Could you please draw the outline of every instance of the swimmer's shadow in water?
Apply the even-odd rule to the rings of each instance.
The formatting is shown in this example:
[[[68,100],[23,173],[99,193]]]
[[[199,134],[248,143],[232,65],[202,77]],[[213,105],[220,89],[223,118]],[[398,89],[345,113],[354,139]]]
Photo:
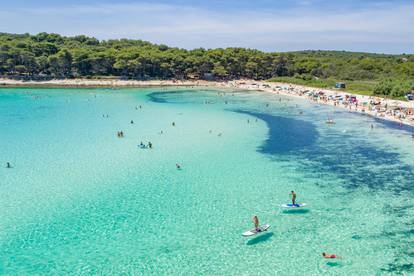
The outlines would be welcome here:
[[[274,235],[273,232],[269,232],[264,234],[258,236],[258,237],[252,239],[247,242],[247,245],[254,245],[259,243],[264,242],[268,240]]]
[[[306,214],[310,212],[310,210],[308,209],[294,209],[290,210],[283,210],[282,213],[285,214]]]
[[[342,264],[338,261],[328,261],[327,263],[326,261],[326,266],[333,267],[342,267]]]

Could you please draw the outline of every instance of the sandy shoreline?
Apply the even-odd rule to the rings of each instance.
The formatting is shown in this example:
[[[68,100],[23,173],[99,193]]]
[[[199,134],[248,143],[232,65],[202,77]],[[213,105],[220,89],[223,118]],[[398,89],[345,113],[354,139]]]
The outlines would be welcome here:
[[[187,86],[204,85],[200,83],[210,83],[205,81],[185,81],[163,80],[154,80],[144,81],[132,80],[110,79],[56,79],[44,81],[26,81],[0,78],[0,87],[56,87],[60,88],[71,87],[92,87],[140,87],[163,86]]]
[[[184,81],[168,80],[157,80],[145,81],[131,80],[109,79],[71,79],[40,81],[25,81],[9,79],[0,79],[0,87],[45,87],[70,88],[117,87],[121,88],[165,86],[198,86],[239,89],[254,91],[263,91],[283,95],[294,96],[304,98],[320,104],[325,104],[347,109],[354,112],[364,113],[371,116],[404,124],[414,126],[414,102],[407,102],[360,95],[355,95],[350,93],[328,89],[322,89],[290,84],[248,80],[239,80],[222,82],[193,80]]]

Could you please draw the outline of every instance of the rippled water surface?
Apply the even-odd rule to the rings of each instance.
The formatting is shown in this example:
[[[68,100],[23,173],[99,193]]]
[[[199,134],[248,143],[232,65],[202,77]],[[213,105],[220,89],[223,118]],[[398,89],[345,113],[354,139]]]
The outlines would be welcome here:
[[[108,274],[123,273],[153,275],[317,275],[322,274],[355,275],[414,274],[414,141],[412,129],[331,107],[313,104],[304,100],[259,92],[182,88],[112,89],[0,89],[0,274]],[[251,218],[256,213],[261,222],[271,224],[269,231],[253,238],[243,238],[240,233],[252,228]],[[296,190],[298,201],[307,203],[308,209],[287,212],[280,209],[280,205],[288,202],[290,190]],[[321,257],[323,251],[341,256],[339,260],[326,260]],[[153,143],[153,149],[138,149],[140,141]],[[334,118],[336,125],[325,125],[327,117]],[[124,131],[125,138],[117,138],[117,131]],[[14,168],[4,168],[8,161]]]

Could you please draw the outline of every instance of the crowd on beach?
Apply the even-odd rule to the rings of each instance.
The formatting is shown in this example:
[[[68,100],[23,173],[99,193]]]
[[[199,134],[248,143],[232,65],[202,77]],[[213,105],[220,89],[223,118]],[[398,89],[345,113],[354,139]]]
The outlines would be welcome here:
[[[371,96],[357,95],[353,95],[349,93],[337,90],[310,88],[304,86],[280,83],[257,82],[249,80],[241,80],[239,81],[233,81],[222,83],[221,86],[248,90],[258,90],[285,95],[301,97],[306,98],[316,103],[325,104],[348,109],[348,110],[363,113],[375,117],[393,121],[403,124],[414,126],[414,102],[407,102],[392,100]]]

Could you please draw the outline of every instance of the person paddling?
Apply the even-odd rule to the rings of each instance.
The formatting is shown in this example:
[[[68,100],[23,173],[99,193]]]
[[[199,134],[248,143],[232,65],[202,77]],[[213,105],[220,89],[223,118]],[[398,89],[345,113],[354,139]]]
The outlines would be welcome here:
[[[296,206],[296,196],[297,196],[295,192],[293,190],[291,191],[292,201],[292,205]]]
[[[259,232],[261,231],[259,225],[259,220],[257,216],[255,215],[252,220],[255,226],[255,230],[258,232]]]

